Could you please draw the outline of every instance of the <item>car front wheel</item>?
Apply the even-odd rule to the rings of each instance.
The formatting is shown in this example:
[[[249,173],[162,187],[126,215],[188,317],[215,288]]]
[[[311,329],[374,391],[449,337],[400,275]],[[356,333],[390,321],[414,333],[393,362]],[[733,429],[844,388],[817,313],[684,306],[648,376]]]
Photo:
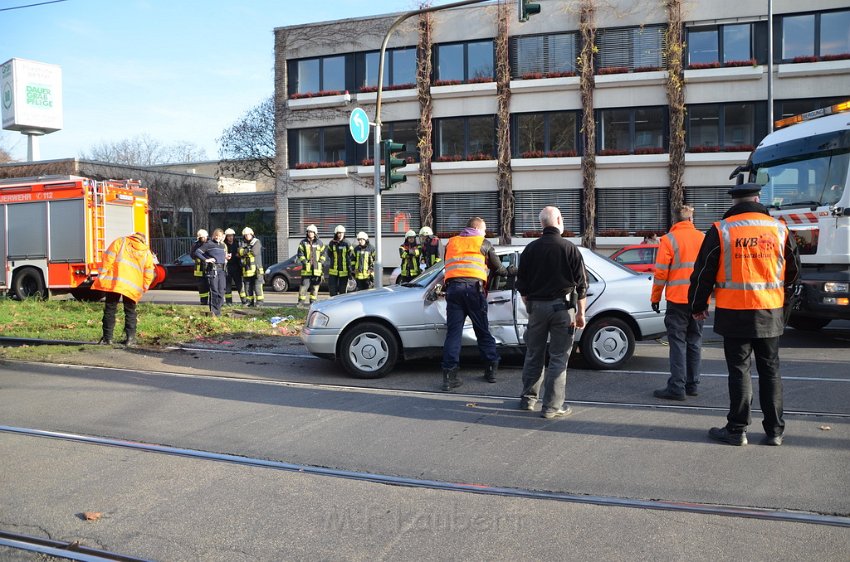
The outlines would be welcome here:
[[[380,324],[369,322],[364,322],[353,327],[343,335],[340,345],[339,360],[343,366],[352,376],[362,379],[370,379],[383,377],[393,369],[398,359],[399,353],[399,346],[394,334],[386,327]]]
[[[289,287],[289,283],[285,276],[281,275],[277,275],[273,277],[271,284],[272,288],[275,292],[284,292],[288,291]]]
[[[623,320],[616,318],[601,318],[593,321],[581,334],[581,349],[582,355],[591,367],[596,370],[611,369],[619,369],[633,355],[635,344],[635,338],[632,328]]]

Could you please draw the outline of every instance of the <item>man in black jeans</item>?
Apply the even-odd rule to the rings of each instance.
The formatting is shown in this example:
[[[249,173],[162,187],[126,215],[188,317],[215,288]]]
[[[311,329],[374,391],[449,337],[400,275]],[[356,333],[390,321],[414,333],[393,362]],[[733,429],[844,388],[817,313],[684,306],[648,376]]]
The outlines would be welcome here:
[[[566,367],[573,345],[575,328],[584,328],[587,285],[587,277],[582,257],[577,247],[562,237],[563,221],[559,208],[548,206],[541,211],[539,217],[543,230],[542,236],[529,244],[521,254],[516,286],[526,306],[528,314],[528,323],[525,335],[526,352],[522,375],[523,387],[520,409],[532,411],[540,396],[540,387],[544,385],[542,416],[547,419],[566,416],[573,412],[569,406],[565,407]],[[549,363],[544,372],[544,360],[547,340],[549,340]],[[575,292],[575,298],[569,298]]]

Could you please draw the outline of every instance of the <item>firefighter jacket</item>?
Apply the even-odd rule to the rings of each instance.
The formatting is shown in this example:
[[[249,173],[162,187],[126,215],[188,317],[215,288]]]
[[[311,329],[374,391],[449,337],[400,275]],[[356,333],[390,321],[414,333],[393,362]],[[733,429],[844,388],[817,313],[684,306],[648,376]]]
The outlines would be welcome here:
[[[315,238],[312,242],[305,238],[300,242],[297,252],[297,258],[302,267],[301,277],[314,276],[322,276],[323,272],[323,268],[326,258],[325,251],[325,247],[319,239]]]
[[[328,264],[328,272],[329,276],[340,277],[348,277],[350,270],[352,248],[348,241],[332,239],[328,244],[326,248],[326,256]]]
[[[709,296],[714,291],[716,305],[714,331],[723,336],[737,338],[767,338],[780,336],[784,330],[784,291],[796,283],[800,266],[795,243],[784,224],[772,218],[764,206],[754,202],[742,202],[733,206],[722,219],[710,228],[699,251],[690,283],[689,300],[693,313],[699,313],[707,309]]]
[[[202,260],[197,257],[195,253],[203,244],[200,240],[196,240],[191,247],[189,253],[192,258],[194,262],[194,266],[193,275],[196,277],[204,277],[205,266]]]
[[[440,239],[435,236],[425,236],[422,242],[422,248],[424,263],[426,268],[431,266],[441,261],[440,252]]]
[[[227,253],[231,256],[227,263],[227,271],[229,275],[238,277],[241,276],[242,266],[240,255],[239,253],[240,245],[238,241],[234,239],[234,241],[230,244],[225,243],[227,249]]]
[[[248,242],[243,242],[239,250],[239,254],[242,264],[242,277],[255,277],[264,273],[262,261],[262,245],[258,238],[254,237]]]
[[[151,285],[155,277],[155,268],[153,256],[145,242],[140,238],[133,235],[119,238],[112,242],[103,255],[103,263],[97,277],[92,284],[92,289],[122,294],[127,298],[137,302],[141,299],[143,294]]]
[[[401,260],[400,270],[400,275],[406,277],[414,277],[421,273],[421,264],[420,264],[422,253],[420,244],[414,243],[408,243],[406,240],[399,248],[399,252]]]
[[[690,219],[674,223],[669,233],[661,238],[656,259],[651,302],[656,303],[660,302],[663,291],[666,297],[667,301],[679,304],[688,304],[688,289],[695,261],[705,235],[696,229]]]
[[[352,258],[352,269],[357,280],[365,280],[373,278],[374,274],[374,265],[376,258],[375,250],[372,245],[367,243],[364,247],[358,244],[353,247],[351,252]]]

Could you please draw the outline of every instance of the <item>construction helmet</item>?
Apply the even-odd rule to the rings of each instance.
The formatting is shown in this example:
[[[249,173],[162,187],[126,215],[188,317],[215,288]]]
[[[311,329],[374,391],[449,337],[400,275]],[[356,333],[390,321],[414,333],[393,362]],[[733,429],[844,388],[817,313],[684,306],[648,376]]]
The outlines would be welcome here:
[[[199,229],[196,234],[197,238],[208,238],[209,236],[208,232],[204,229]]]
[[[419,236],[433,236],[433,232],[431,228],[427,226],[423,226],[420,230],[419,232]]]
[[[367,240],[368,242],[369,237],[367,233],[363,231],[359,231],[361,232],[358,232],[356,238],[359,240]]]
[[[412,230],[409,230],[405,235],[406,239],[408,237],[414,237],[416,236],[416,232]]]
[[[227,228],[224,232],[225,235],[234,235],[236,234],[233,228]]]
[[[317,227],[313,224],[312,224],[308,226],[307,225],[306,232],[312,232],[317,235],[318,235]]]
[[[242,235],[249,235],[253,236],[254,235],[254,231],[249,227],[245,227],[242,231]]]
[[[342,225],[337,225],[335,229],[334,230],[334,234],[343,233],[343,235],[346,231],[345,227]]]

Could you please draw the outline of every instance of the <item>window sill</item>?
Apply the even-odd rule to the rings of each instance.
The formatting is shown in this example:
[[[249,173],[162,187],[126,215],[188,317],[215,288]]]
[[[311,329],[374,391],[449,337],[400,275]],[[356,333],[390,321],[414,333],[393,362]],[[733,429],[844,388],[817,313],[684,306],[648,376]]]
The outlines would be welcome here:
[[[470,173],[496,171],[497,167],[497,162],[494,158],[493,160],[479,160],[467,161],[445,162],[432,162],[432,174],[457,173]]]
[[[348,167],[335,167],[331,168],[320,168],[298,169],[289,169],[289,176],[291,180],[308,180],[319,179],[342,178],[348,176]]]
[[[355,168],[355,174],[362,177],[372,177],[374,174],[374,166],[372,165],[367,166],[359,165]],[[399,169],[399,172],[404,174],[407,176],[418,174],[418,162],[414,163],[409,163],[405,166]],[[384,165],[380,165],[380,173],[383,178],[384,171]]]
[[[704,69],[684,70],[685,83],[715,82],[737,80],[760,79],[765,72],[766,67],[762,65],[756,66],[727,67]]]
[[[382,91],[382,103],[409,101],[413,101],[418,99],[418,91],[414,88],[411,89]],[[376,104],[377,92],[356,93],[356,102],[363,104]]]
[[[529,158],[515,158],[511,159],[511,169],[515,171],[561,170],[572,169],[581,169],[581,157],[576,157]]]
[[[435,86],[431,86],[431,95],[433,99],[480,96],[495,95],[496,91],[496,82],[484,82],[486,83],[462,84],[457,85]]]
[[[655,71],[632,73],[624,73],[600,75],[595,75],[594,80],[597,88],[616,87],[622,85],[623,82],[628,82],[632,85],[656,85],[665,83],[668,75],[667,71]]]
[[[686,164],[734,165],[741,164],[748,160],[750,152],[718,152],[690,153],[686,152],[685,157]]]
[[[529,92],[541,92],[571,90],[578,90],[580,83],[580,79],[577,75],[573,77],[543,78],[537,79],[511,80],[509,86],[512,92],[520,93]]]
[[[624,155],[600,156],[596,155],[596,163],[599,168],[635,167],[660,167],[668,165],[669,161],[669,154],[663,152],[662,154]]]
[[[825,61],[806,63],[782,64],[777,65],[777,74],[780,78],[787,77],[794,77],[817,76],[832,74],[845,74],[850,73],[850,60],[846,60]]]
[[[291,109],[315,108],[324,107],[330,107],[344,105],[350,103],[352,96],[348,93],[344,94],[309,98],[287,99],[287,107]]]

